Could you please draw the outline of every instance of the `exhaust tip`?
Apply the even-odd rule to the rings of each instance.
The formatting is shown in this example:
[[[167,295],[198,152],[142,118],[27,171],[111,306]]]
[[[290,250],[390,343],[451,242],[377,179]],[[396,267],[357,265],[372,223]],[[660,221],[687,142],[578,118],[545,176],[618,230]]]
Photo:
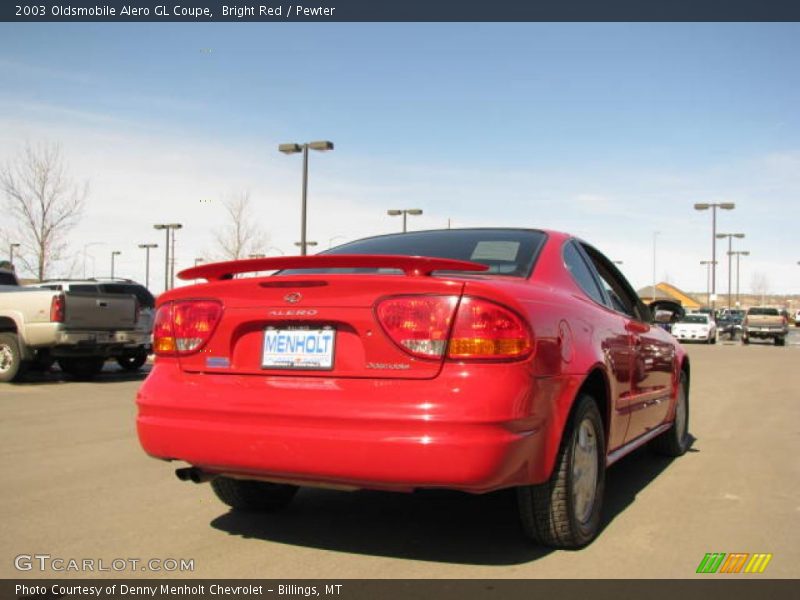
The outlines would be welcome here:
[[[206,482],[213,479],[214,475],[205,472],[195,467],[185,467],[183,468],[179,468],[175,470],[175,474],[178,479],[182,481],[191,481],[197,484]]]

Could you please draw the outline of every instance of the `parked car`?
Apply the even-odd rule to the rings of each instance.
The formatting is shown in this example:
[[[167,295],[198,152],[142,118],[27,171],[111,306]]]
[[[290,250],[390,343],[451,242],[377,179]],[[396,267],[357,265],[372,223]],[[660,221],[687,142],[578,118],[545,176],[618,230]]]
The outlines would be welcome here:
[[[701,313],[688,313],[679,321],[673,325],[671,333],[674,337],[680,341],[701,341],[707,344],[715,344],[717,337],[717,330],[715,322],[710,317],[710,315]]]
[[[146,287],[130,279],[108,279],[93,278],[85,280],[73,280],[69,279],[55,280],[46,280],[40,283],[31,284],[32,287],[62,291],[69,291],[121,295],[131,295],[136,298],[138,305],[135,328],[137,335],[127,344],[122,353],[115,357],[116,362],[124,369],[130,371],[137,371],[144,365],[148,357],[152,352],[152,329],[155,306],[155,298]]]
[[[95,291],[63,291],[20,286],[12,270],[0,270],[0,383],[17,380],[27,368],[38,369],[48,368],[56,359],[63,371],[80,378],[91,378],[100,371],[107,357],[121,356],[129,345],[138,343],[139,337],[135,329],[137,306],[134,296],[105,294]]]
[[[781,313],[778,308],[766,307],[751,307],[747,311],[743,324],[743,329],[742,340],[743,344],[748,344],[752,338],[761,339],[772,339],[775,345],[781,346],[785,345],[785,340],[788,333],[788,320],[786,315]]]
[[[154,329],[155,365],[137,395],[137,431],[142,448],[153,457],[190,463],[175,472],[181,480],[210,481],[218,498],[235,509],[276,510],[288,504],[302,485],[408,491],[420,488],[447,488],[476,493],[515,487],[523,531],[537,542],[556,547],[580,547],[594,539],[600,526],[606,467],[645,444],[668,456],[681,456],[688,448],[690,360],[673,336],[651,323],[650,312],[614,264],[590,244],[562,233],[522,229],[467,229],[419,232],[366,238],[314,256],[253,259],[203,265],[179,273],[182,280],[208,279],[208,283],[176,288],[158,297]],[[242,272],[277,271],[273,276],[236,278]],[[657,308],[681,310],[679,305],[662,301]]]
[[[795,327],[800,327],[800,310],[796,310],[795,312],[794,319],[794,323]]]

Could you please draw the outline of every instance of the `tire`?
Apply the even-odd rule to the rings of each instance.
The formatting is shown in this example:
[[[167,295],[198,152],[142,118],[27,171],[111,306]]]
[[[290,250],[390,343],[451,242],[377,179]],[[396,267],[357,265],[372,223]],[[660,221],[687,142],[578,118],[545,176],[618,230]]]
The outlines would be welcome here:
[[[11,382],[20,378],[24,371],[21,351],[19,345],[17,335],[13,333],[0,333],[0,382]]]
[[[776,337],[775,339],[774,337],[774,345],[777,346],[784,346],[785,344],[785,338],[780,337]]]
[[[220,476],[211,480],[211,486],[217,496],[221,501],[234,509],[241,510],[275,511],[285,507],[289,504],[299,489],[298,486],[249,480],[241,480]]]
[[[145,363],[147,359],[147,353],[143,352],[135,354],[129,354],[115,358],[117,362],[122,369],[126,371],[133,372],[138,371]]]
[[[714,345],[717,343],[717,339],[715,335],[714,337],[710,338],[709,341],[710,344]]]
[[[675,418],[671,428],[650,442],[651,449],[658,454],[671,457],[677,457],[682,455],[689,449],[690,439],[688,432],[689,420],[689,403],[688,384],[685,372],[681,372]]]
[[[58,359],[58,364],[63,371],[76,379],[83,380],[92,380],[102,369],[106,359],[103,357],[64,357]]]
[[[537,543],[551,547],[575,549],[584,546],[593,540],[599,529],[605,481],[605,444],[603,423],[596,403],[591,396],[584,394],[579,397],[564,433],[551,477],[547,482],[536,485],[520,486],[517,490],[518,506],[524,534]]]
[[[749,337],[744,335],[742,337],[742,342],[744,345],[748,345],[749,343]]]

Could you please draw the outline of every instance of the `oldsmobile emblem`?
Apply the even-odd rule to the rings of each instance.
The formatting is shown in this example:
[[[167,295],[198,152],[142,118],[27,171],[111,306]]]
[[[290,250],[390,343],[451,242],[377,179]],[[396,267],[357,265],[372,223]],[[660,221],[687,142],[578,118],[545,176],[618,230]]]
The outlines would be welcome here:
[[[296,292],[292,292],[284,296],[284,300],[288,303],[294,304],[298,302],[302,299],[302,295],[300,293]]]

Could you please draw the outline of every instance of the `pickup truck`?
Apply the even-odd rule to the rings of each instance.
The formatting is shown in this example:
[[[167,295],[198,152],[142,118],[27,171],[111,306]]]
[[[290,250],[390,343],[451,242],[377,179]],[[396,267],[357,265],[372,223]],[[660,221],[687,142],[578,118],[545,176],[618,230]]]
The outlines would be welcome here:
[[[11,269],[0,269],[0,382],[14,381],[28,368],[47,367],[56,359],[63,371],[77,378],[91,378],[101,370],[106,358],[123,355],[130,346],[139,346],[144,343],[136,329],[138,303],[135,296],[96,293],[68,292],[22,287]]]
[[[788,333],[788,322],[786,318],[777,308],[763,307],[752,307],[747,310],[743,323],[742,343],[749,344],[751,338],[762,339],[772,339],[775,345],[780,346],[785,345],[785,340]]]

